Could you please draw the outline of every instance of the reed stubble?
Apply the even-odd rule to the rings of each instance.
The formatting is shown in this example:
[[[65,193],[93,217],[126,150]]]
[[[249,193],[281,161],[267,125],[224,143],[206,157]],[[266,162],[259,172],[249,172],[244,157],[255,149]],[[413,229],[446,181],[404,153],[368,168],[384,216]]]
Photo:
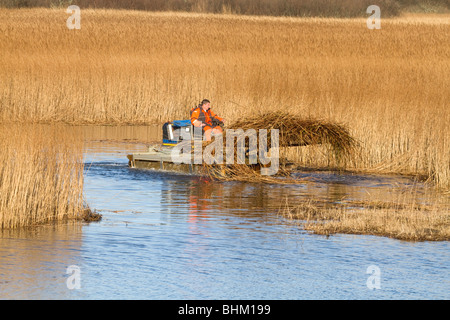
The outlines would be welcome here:
[[[279,211],[280,215],[298,223],[307,231],[315,234],[328,236],[338,234],[356,234],[382,236],[407,241],[450,241],[450,209],[447,203],[441,203],[435,198],[430,205],[419,204],[407,196],[394,202],[374,201],[346,201],[331,207],[311,200],[294,206],[288,204]]]

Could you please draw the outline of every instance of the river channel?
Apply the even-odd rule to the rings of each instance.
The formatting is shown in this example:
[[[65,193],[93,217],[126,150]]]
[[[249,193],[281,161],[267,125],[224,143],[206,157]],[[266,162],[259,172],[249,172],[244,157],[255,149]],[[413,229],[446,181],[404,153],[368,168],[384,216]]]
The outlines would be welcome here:
[[[277,213],[287,200],[293,205],[296,200],[323,199],[331,203],[347,198],[362,199],[368,194],[385,198],[394,197],[396,192],[403,192],[419,183],[404,177],[342,175],[327,173],[316,173],[317,182],[303,185],[276,185],[234,182],[214,182],[195,176],[128,168],[127,153],[147,150],[146,142],[160,139],[159,129],[152,127],[95,127],[85,129],[85,198],[90,207],[103,215],[101,222],[39,226],[28,230],[3,231],[0,235],[0,299],[284,299],[450,299],[450,246],[448,242],[407,242],[376,236],[336,235],[328,237],[310,234]]]

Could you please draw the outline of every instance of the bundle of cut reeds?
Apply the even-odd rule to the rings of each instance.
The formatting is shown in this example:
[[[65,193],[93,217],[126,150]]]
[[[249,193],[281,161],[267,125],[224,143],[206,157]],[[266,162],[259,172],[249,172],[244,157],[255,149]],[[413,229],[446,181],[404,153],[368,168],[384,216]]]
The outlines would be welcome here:
[[[279,143],[280,147],[300,146],[323,144],[330,144],[336,155],[340,157],[354,154],[356,143],[355,139],[351,136],[347,128],[342,125],[317,119],[305,119],[287,112],[275,111],[277,112],[268,112],[237,121],[230,126],[236,128],[240,128],[244,130],[251,129],[259,130],[260,129],[279,129]]]
[[[278,145],[280,148],[296,146],[302,146],[322,144],[329,144],[336,158],[342,163],[346,160],[351,158],[355,153],[357,144],[355,139],[351,136],[348,130],[342,125],[324,121],[312,119],[304,119],[298,116],[285,112],[269,112],[260,114],[237,121],[229,126],[235,130],[242,129],[242,134],[236,137],[237,140],[242,139],[246,139],[246,130],[253,129],[257,132],[261,129],[265,129],[269,131],[273,128],[279,130],[279,138]],[[291,177],[291,171],[285,166],[286,160],[283,156],[278,159],[280,165],[277,174],[272,176],[261,175],[261,164],[251,165],[239,163],[237,160],[237,144],[234,144],[234,148],[233,152],[234,160],[232,164],[224,163],[219,165],[215,164],[204,164],[205,172],[212,178],[222,180],[233,180],[253,182],[284,183],[293,183],[304,182],[306,181]],[[267,134],[267,148],[272,148],[271,134]],[[246,156],[249,156],[249,142],[247,138],[245,142],[245,147],[247,151]],[[220,138],[226,140],[226,130]],[[213,142],[206,142],[203,146],[204,148]]]

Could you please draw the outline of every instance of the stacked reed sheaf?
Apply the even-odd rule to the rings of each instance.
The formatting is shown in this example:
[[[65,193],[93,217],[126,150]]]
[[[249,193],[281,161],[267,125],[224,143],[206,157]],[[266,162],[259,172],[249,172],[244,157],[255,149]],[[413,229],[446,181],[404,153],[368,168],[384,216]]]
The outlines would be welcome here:
[[[256,130],[265,129],[269,130],[274,129],[279,130],[279,141],[280,147],[303,146],[323,144],[327,144],[331,147],[336,158],[341,159],[351,156],[355,151],[356,141],[350,134],[347,128],[343,125],[324,120],[305,118],[286,111],[270,111],[252,116],[245,117],[231,124],[231,128],[240,128],[244,130],[252,129]]]
[[[0,155],[0,229],[7,229],[72,219],[80,219],[90,211],[86,208],[83,198],[83,161],[82,140],[75,130],[57,126],[1,124],[0,129],[0,147],[2,151]]]
[[[223,180],[232,180],[277,183],[292,183],[305,182],[291,176],[291,168],[287,167],[289,153],[287,152],[290,147],[298,147],[324,145],[327,151],[327,156],[333,160],[337,167],[342,168],[356,158],[358,143],[350,134],[347,128],[343,125],[317,119],[306,119],[285,111],[273,112],[273,111],[246,117],[231,124],[228,129],[241,130],[241,134],[232,137],[233,145],[231,165],[227,160],[220,164],[203,164],[207,174],[212,178]],[[253,165],[249,165],[249,159],[253,151],[256,160],[259,155],[267,153],[267,158],[277,162],[277,169],[270,175],[261,174],[262,167],[272,166],[274,163],[262,164],[258,161]],[[227,129],[223,134],[212,138],[211,142],[204,143],[203,147],[213,146],[215,139],[227,140]],[[278,141],[276,143],[272,141],[272,130],[277,130],[276,136]],[[250,141],[249,130],[255,133],[253,146]],[[223,158],[227,159],[228,148],[224,148]],[[260,139],[261,130],[266,130],[267,135]],[[241,159],[241,165],[238,160],[239,152],[247,159]],[[278,149],[276,154],[272,153],[274,147]],[[265,145],[260,145],[263,140]],[[243,140],[240,145],[239,140]]]

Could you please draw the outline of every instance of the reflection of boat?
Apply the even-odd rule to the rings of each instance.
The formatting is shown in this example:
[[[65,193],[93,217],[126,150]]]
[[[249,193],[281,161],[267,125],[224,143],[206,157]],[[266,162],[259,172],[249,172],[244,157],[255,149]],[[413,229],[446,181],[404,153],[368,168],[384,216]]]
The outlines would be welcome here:
[[[174,171],[186,173],[199,173],[202,166],[201,164],[194,164],[193,154],[189,165],[184,161],[179,153],[171,154],[174,148],[187,137],[193,140],[193,127],[190,120],[178,120],[163,124],[163,143],[160,145],[154,145],[150,146],[148,152],[138,153],[131,154],[127,156],[129,160],[129,166],[135,168]]]

